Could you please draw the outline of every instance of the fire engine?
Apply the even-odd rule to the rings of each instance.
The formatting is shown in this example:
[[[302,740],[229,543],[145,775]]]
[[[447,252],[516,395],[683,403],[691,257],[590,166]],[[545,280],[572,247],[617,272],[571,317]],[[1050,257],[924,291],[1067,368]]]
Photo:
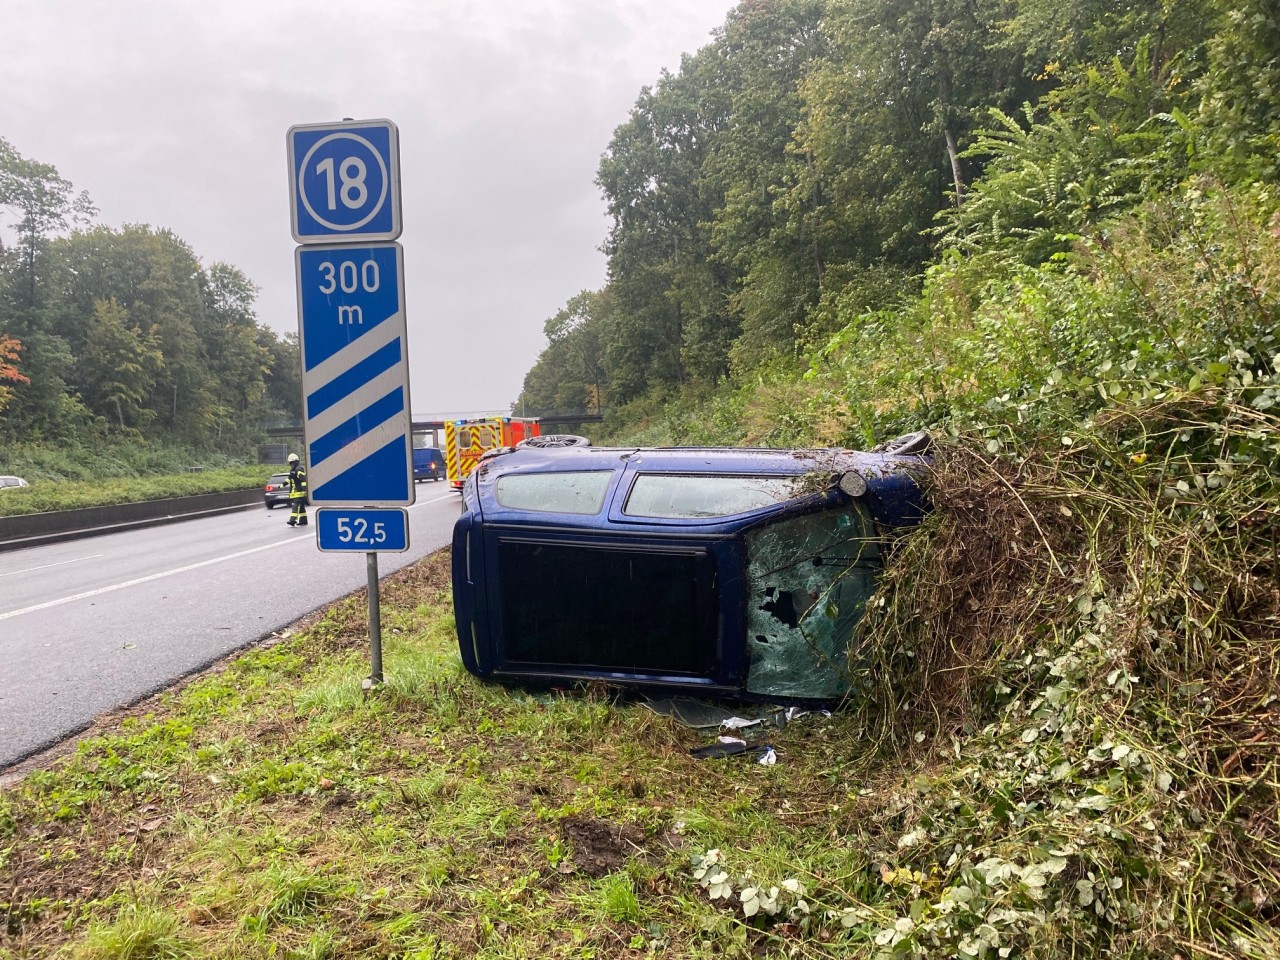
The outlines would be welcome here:
[[[484,453],[492,448],[513,447],[522,440],[541,435],[538,418],[495,417],[446,421],[444,425],[446,473],[451,487],[460,491],[466,479],[475,468]]]

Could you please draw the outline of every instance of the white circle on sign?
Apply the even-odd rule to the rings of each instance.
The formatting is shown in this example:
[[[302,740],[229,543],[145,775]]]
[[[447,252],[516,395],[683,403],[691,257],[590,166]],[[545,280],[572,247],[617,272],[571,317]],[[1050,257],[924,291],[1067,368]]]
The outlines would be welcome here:
[[[389,177],[387,167],[379,151],[365,138],[350,132],[337,132],[328,135],[317,141],[308,151],[300,164],[298,176],[298,191],[305,209],[314,220],[323,226],[335,231],[348,231],[357,229],[368,223],[377,215],[386,199],[389,185]],[[376,158],[382,177],[382,190],[376,202],[369,213],[359,221],[347,225],[333,223],[316,213],[307,195],[305,187],[305,172],[310,159],[321,146],[338,139],[350,139],[362,145]]]

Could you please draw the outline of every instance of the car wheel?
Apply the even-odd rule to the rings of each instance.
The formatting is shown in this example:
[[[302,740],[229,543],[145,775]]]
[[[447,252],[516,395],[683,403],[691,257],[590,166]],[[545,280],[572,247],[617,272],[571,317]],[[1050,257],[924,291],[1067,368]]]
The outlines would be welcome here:
[[[921,454],[928,450],[932,443],[932,438],[927,431],[916,431],[901,436],[873,448],[873,452],[901,456]]]
[[[559,434],[551,434],[526,438],[515,445],[519,448],[527,447],[540,448],[555,448],[585,446],[589,446],[592,442],[587,438],[577,435]]]

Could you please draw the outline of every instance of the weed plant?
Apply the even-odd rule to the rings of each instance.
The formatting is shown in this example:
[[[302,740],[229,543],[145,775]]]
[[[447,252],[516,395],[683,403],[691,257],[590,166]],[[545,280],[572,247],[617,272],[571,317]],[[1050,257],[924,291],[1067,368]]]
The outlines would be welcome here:
[[[1038,267],[1002,252],[950,253],[929,273],[921,300],[905,308],[857,315],[808,359],[803,384],[789,362],[679,404],[643,428],[673,441],[867,445],[927,425],[940,437],[928,486],[934,514],[923,529],[897,546],[850,663],[857,685],[842,723],[856,748],[827,774],[850,789],[854,812],[838,817],[852,848],[802,861],[764,841],[740,850],[716,843],[694,857],[694,878],[706,895],[753,929],[831,937],[856,956],[895,957],[1273,957],[1280,954],[1280,523],[1280,305],[1280,216],[1270,187],[1231,188],[1203,178],[1086,237],[1065,238],[1064,251]]]

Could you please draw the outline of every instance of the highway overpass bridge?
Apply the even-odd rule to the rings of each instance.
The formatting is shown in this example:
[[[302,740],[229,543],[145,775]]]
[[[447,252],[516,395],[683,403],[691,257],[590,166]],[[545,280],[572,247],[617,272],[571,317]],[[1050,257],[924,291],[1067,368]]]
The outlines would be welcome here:
[[[556,414],[538,417],[544,433],[555,433],[557,427],[603,422],[603,414]],[[430,446],[441,446],[443,442],[442,432],[446,421],[461,418],[456,416],[444,418],[422,418],[415,416],[411,421],[413,434],[417,437],[431,436],[431,442],[421,445]],[[268,436],[275,439],[303,439],[303,430],[301,425],[281,427],[273,427],[266,430]],[[511,416],[511,414],[495,413],[478,413],[471,416]]]

